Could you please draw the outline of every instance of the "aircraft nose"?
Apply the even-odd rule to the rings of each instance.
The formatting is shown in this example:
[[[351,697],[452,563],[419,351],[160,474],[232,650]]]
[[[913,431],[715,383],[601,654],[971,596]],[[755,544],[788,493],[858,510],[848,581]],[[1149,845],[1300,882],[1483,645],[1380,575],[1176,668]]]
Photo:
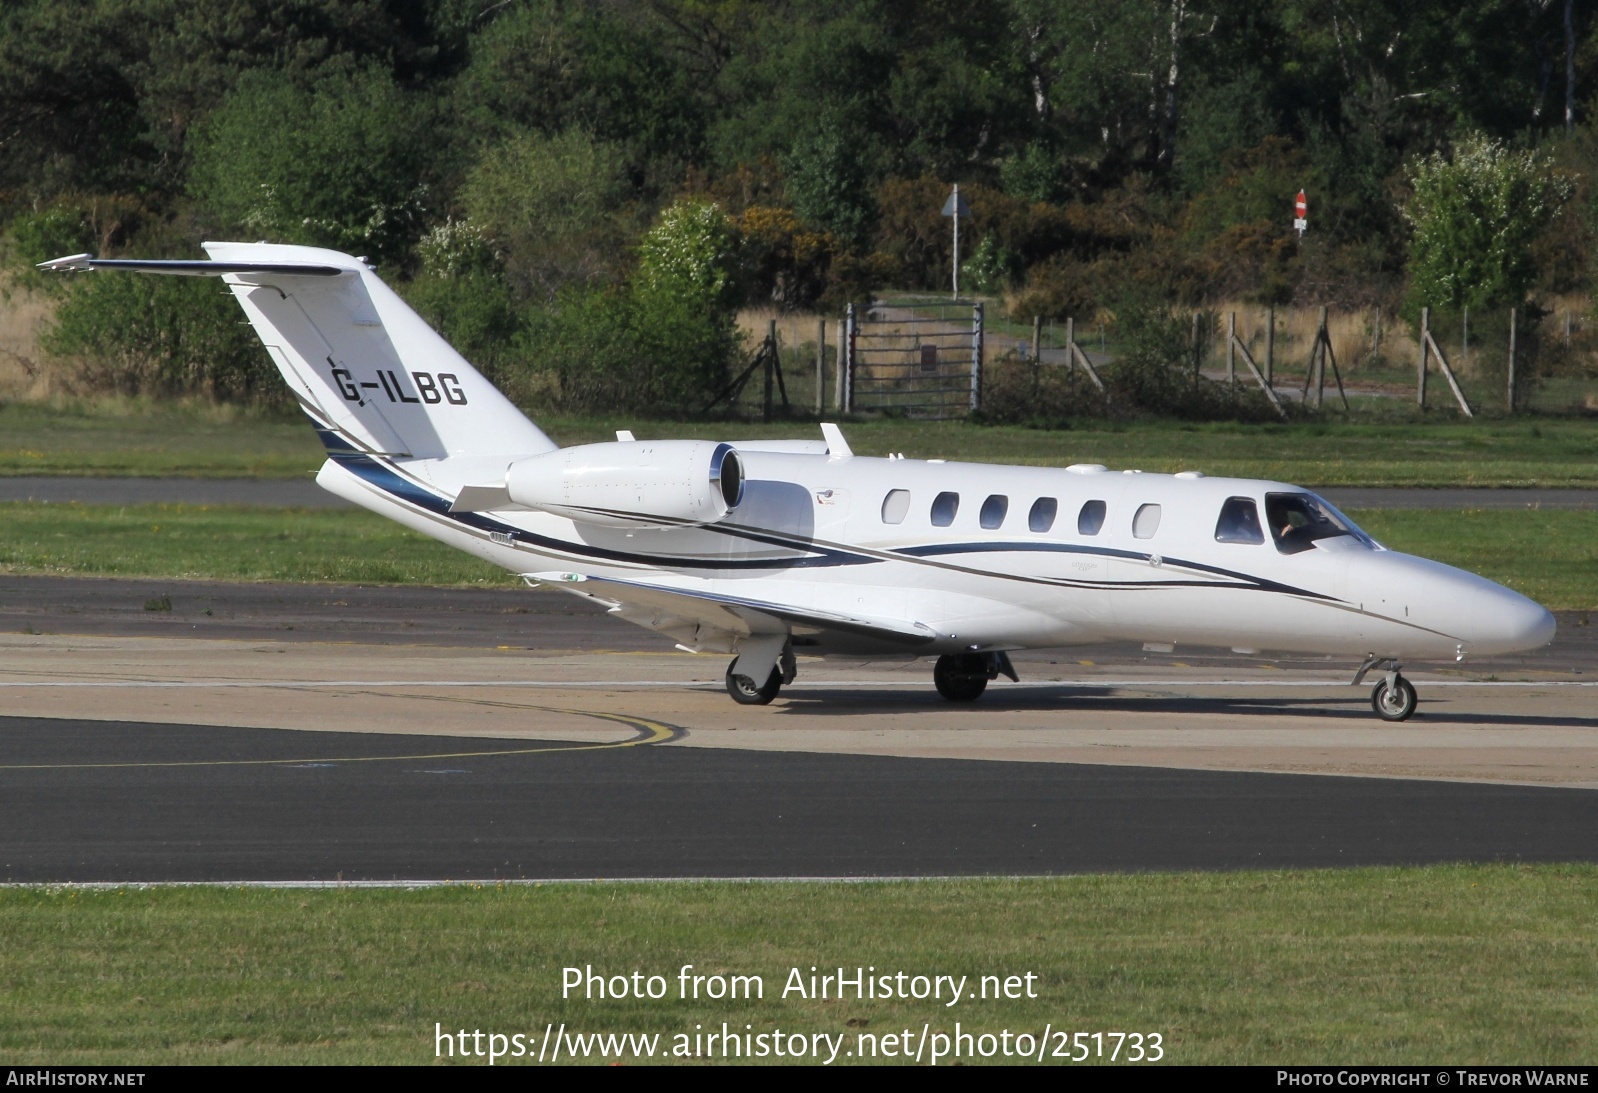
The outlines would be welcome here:
[[[1506,589],[1491,617],[1485,620],[1487,633],[1484,640],[1474,643],[1478,652],[1504,653],[1537,649],[1547,645],[1553,640],[1557,629],[1557,623],[1553,614],[1541,605]]]

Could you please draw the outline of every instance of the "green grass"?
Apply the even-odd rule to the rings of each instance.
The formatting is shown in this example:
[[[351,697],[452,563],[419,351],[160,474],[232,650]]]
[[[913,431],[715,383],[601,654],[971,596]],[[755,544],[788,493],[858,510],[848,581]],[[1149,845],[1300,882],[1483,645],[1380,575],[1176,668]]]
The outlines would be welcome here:
[[[1598,486],[1598,422],[1576,418],[1462,421],[1442,420],[1349,423],[1334,421],[1287,426],[1080,423],[1079,428],[1051,431],[949,422],[859,421],[845,427],[856,452],[1030,464],[1092,462],[1157,471],[1200,469],[1208,473],[1273,478],[1307,485],[1384,486]],[[25,404],[0,406],[0,474],[154,475],[295,477],[312,475],[323,459],[322,451],[309,427],[299,418],[234,413],[205,407],[120,403],[72,410]],[[713,437],[733,440],[775,436],[820,438],[814,423],[663,422],[632,418],[580,418],[553,416],[539,421],[563,445],[612,439],[617,428],[631,428],[641,437]]]
[[[451,585],[472,584],[520,584],[507,572],[365,511],[264,509],[239,506],[133,505],[124,507],[20,502],[0,504],[0,571],[60,575],[191,578],[227,580]]]
[[[18,502],[0,504],[0,571],[38,574],[451,585],[516,583],[505,572],[370,513],[345,510],[278,510],[222,506],[136,505],[122,507]],[[1598,512],[1569,510],[1357,510],[1350,515],[1389,547],[1448,562],[1508,585],[1556,610],[1598,610]]]
[[[322,447],[302,414],[248,414],[227,408],[148,402],[140,400],[64,407],[24,403],[0,403],[0,475],[169,476],[196,477],[300,477],[312,475],[324,459]]]
[[[582,1032],[693,1032],[695,1024],[842,1034],[953,1030],[1129,1030],[1162,1033],[1170,1063],[1584,1063],[1598,1052],[1598,869],[1553,865],[1404,868],[1285,873],[1183,874],[845,884],[597,884],[403,890],[124,889],[120,890],[0,890],[0,1056],[9,1064],[224,1062],[432,1063],[435,1027],[529,1034],[551,1022]],[[788,969],[817,967],[967,975],[1036,973],[1037,999],[965,1002],[953,1008],[917,1001],[782,999]],[[590,1001],[559,997],[562,967],[675,977],[683,963],[702,973],[761,974],[763,1001]]]
[[[1359,509],[1348,513],[1359,525],[1389,548],[1430,558],[1482,574],[1555,610],[1590,610],[1598,607],[1598,512],[1566,510],[1423,510]]]

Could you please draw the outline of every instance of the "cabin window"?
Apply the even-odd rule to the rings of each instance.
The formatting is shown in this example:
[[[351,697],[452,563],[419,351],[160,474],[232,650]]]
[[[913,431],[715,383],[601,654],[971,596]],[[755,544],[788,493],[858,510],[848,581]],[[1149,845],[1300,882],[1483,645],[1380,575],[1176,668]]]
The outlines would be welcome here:
[[[1106,518],[1107,506],[1103,500],[1088,500],[1080,509],[1077,522],[1078,533],[1085,536],[1096,536],[1102,528]]]
[[[931,508],[931,522],[933,526],[942,527],[948,527],[953,523],[959,507],[959,493],[946,491],[938,494],[933,501]]]
[[[885,497],[881,509],[881,519],[884,524],[894,525],[901,524],[905,519],[908,512],[911,500],[910,491],[902,489],[891,490]]]
[[[1041,497],[1036,500],[1030,510],[1028,520],[1029,529],[1036,533],[1045,533],[1050,531],[1057,515],[1058,507],[1057,499],[1050,497]]]
[[[980,511],[980,526],[984,529],[992,530],[1002,526],[1008,509],[1008,498],[1004,495],[990,495],[984,502]]]
[[[1244,497],[1231,497],[1223,504],[1215,531],[1216,542],[1227,543],[1258,544],[1265,542],[1255,499]]]
[[[1161,514],[1161,505],[1151,503],[1141,505],[1135,513],[1132,530],[1134,538],[1141,539],[1148,539],[1153,537],[1158,530]]]

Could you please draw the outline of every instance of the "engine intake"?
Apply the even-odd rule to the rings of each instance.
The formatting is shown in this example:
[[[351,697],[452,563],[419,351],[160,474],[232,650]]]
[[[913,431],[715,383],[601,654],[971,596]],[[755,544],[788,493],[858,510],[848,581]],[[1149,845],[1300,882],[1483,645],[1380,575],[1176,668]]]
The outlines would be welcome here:
[[[514,462],[507,469],[505,486],[512,502],[589,523],[634,527],[695,526],[717,522],[736,508],[744,495],[744,468],[731,444],[705,441],[670,440],[605,442],[571,447]]]

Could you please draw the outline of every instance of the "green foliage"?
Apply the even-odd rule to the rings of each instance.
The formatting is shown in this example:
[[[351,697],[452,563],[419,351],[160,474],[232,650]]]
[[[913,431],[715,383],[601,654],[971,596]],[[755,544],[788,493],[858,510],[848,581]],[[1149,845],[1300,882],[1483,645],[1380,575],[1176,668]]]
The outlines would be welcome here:
[[[1415,162],[1411,179],[1414,192],[1403,212],[1415,230],[1411,243],[1410,276],[1414,300],[1430,306],[1511,306],[1521,302],[1537,277],[1532,248],[1533,241],[1573,193],[1572,181],[1553,172],[1544,158],[1532,151],[1513,151],[1492,139],[1478,134],[1460,142],[1451,161],[1436,152]]]
[[[999,244],[993,235],[987,235],[962,265],[962,286],[967,291],[988,294],[1000,293],[1009,285],[1016,263],[1015,256]]]
[[[488,151],[462,186],[461,199],[472,222],[503,251],[505,267],[517,292],[550,300],[567,284],[588,284],[612,272],[630,236],[623,212],[632,194],[626,175],[626,158],[621,148],[573,127],[550,138],[534,133],[516,137]]]
[[[638,268],[633,283],[634,330],[645,362],[640,380],[640,393],[662,405],[697,410],[723,385],[739,344],[734,322],[736,242],[733,224],[717,204],[696,200],[686,200],[668,207],[640,244]]]
[[[126,394],[189,394],[242,401],[286,402],[287,395],[271,362],[251,330],[240,322],[237,302],[209,279],[93,273],[75,275],[42,342],[48,352],[73,364],[75,381],[85,389]]]
[[[229,230],[276,241],[320,245],[391,261],[402,258],[420,233],[428,192],[426,177],[434,151],[422,109],[385,73],[371,70],[330,79],[307,91],[280,77],[261,74],[245,78],[193,137],[193,195]]]
[[[831,232],[848,241],[856,243],[863,241],[874,213],[870,188],[858,146],[863,138],[849,132],[837,116],[827,115],[809,136],[797,142],[784,162],[789,195],[800,218],[807,223]]]

